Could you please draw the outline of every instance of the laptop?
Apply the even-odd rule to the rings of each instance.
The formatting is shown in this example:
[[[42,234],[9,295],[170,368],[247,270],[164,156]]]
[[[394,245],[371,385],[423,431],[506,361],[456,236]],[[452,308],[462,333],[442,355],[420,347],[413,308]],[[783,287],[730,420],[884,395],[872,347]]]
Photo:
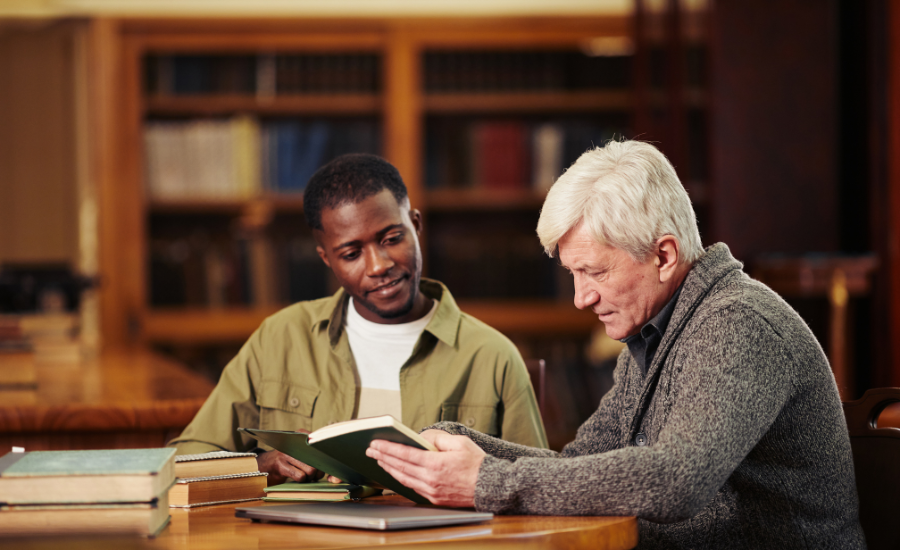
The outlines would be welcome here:
[[[235,509],[235,516],[260,521],[281,522],[377,530],[393,530],[422,528],[477,523],[491,520],[494,514],[459,510],[450,510],[437,508],[381,505],[347,502],[334,503],[320,502],[311,502],[285,505],[250,507],[240,507]]]

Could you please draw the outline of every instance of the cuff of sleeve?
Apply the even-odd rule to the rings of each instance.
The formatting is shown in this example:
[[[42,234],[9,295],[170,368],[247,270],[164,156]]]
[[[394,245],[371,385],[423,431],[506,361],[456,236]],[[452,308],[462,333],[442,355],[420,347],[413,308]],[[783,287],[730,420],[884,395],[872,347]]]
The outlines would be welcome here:
[[[511,462],[488,455],[485,456],[479,471],[475,489],[475,506],[477,510],[493,512],[497,514],[512,513],[516,510],[517,501],[516,490],[517,482],[516,477],[511,471],[513,466]]]
[[[446,421],[442,421],[421,429],[420,433],[426,430],[433,429],[444,431],[452,435],[469,435],[469,430],[463,425],[459,423]]]

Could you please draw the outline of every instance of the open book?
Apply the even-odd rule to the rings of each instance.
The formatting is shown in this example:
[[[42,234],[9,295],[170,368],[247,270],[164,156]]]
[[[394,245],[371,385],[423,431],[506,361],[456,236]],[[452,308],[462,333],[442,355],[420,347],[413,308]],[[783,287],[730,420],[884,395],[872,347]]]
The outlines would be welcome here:
[[[365,454],[370,442],[375,439],[387,440],[430,451],[437,451],[433,445],[390,415],[341,422],[327,426],[308,434],[295,432],[238,428],[256,439],[310,466],[354,485],[367,485],[378,484],[419,503],[427,504],[429,501],[411,489],[403,485],[379,466],[376,461]]]

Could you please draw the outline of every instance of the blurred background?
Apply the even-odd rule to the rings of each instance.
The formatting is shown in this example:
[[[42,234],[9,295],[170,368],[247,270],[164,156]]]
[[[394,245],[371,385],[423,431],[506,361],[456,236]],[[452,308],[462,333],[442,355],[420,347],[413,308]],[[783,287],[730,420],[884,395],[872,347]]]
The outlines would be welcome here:
[[[854,399],[870,387],[900,385],[900,164],[900,72],[889,61],[900,53],[900,8],[886,0],[569,0],[301,1],[3,0],[0,4],[0,353],[35,353],[51,362],[75,363],[116,351],[150,349],[211,382],[263,318],[290,302],[326,296],[337,289],[302,217],[302,189],[315,168],[342,152],[381,153],[398,167],[424,220],[425,275],[446,282],[463,309],[513,338],[525,357],[546,360],[544,419],[554,448],[568,441],[608,388],[620,344],[607,338],[594,315],[574,309],[572,279],[542,253],[534,231],[542,199],[555,178],[584,151],[614,138],[635,138],[655,142],[672,161],[694,204],[705,245],[725,241],[750,274],[770,285],[795,307],[815,332],[832,363],[843,399]],[[5,375],[17,392],[39,391],[39,383]]]

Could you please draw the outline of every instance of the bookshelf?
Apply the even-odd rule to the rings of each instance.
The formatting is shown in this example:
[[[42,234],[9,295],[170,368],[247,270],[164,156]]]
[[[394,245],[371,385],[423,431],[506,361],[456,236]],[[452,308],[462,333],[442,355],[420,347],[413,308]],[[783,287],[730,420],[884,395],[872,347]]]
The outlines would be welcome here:
[[[635,20],[627,17],[531,18],[234,20],[230,19],[97,19],[91,25],[97,87],[95,121],[102,152],[97,173],[106,208],[101,210],[104,284],[102,314],[106,344],[210,345],[243,341],[265,317],[291,301],[333,291],[334,283],[315,257],[311,237],[302,219],[301,177],[286,183],[279,176],[282,132],[296,141],[328,141],[304,173],[341,152],[361,149],[382,154],[398,167],[407,184],[412,204],[423,211],[426,223],[423,241],[427,275],[446,281],[463,309],[506,333],[526,338],[560,335],[585,339],[596,326],[594,315],[574,309],[559,268],[542,255],[533,231],[548,182],[536,183],[536,174],[557,174],[589,145],[617,136],[631,137],[640,132],[640,121],[671,105],[667,89],[648,85],[642,94],[635,90],[641,48],[634,52]],[[233,161],[212,151],[231,148],[232,156],[249,156],[262,175],[246,182],[221,167]],[[167,188],[157,171],[172,162],[166,155],[180,157],[184,172],[173,177],[182,183]],[[706,98],[701,88],[690,87],[679,99],[687,107],[702,108]],[[458,145],[468,140],[486,144],[489,155],[474,159]],[[439,172],[439,163],[468,165],[468,172]],[[199,163],[219,168],[216,177],[191,172]],[[549,155],[535,143],[541,131],[555,149]],[[291,265],[316,280],[291,280]],[[316,287],[310,296],[296,291],[291,284]],[[499,168],[491,146],[506,151]],[[239,141],[237,126],[253,137]]]

